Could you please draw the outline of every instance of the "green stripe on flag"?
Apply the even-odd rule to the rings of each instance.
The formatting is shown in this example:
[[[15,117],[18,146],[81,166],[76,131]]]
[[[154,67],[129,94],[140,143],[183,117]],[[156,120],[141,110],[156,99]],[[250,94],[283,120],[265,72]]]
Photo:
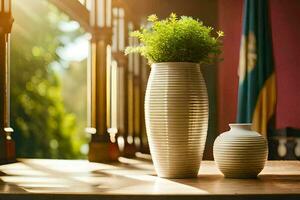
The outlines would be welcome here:
[[[237,123],[252,123],[254,111],[258,103],[258,99],[265,84],[274,71],[271,34],[269,25],[268,6],[267,0],[245,0],[243,22],[243,33],[241,43],[240,52],[239,75],[239,85],[238,104]],[[259,105],[259,109],[265,109],[264,106]],[[260,121],[256,121],[256,123],[263,123],[263,120]],[[261,125],[257,126],[261,128]]]

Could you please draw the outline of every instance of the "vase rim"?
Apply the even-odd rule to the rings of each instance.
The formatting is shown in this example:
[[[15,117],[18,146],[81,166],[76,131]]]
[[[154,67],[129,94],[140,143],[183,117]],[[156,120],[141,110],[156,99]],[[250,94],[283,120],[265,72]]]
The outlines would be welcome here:
[[[231,125],[236,126],[246,126],[247,125],[248,126],[253,124],[251,123],[229,123],[230,127]]]
[[[181,65],[191,65],[196,66],[194,65],[200,66],[200,63],[188,62],[160,62],[158,63],[153,63],[152,62],[151,67],[153,66],[168,65],[178,65],[176,66]]]
[[[231,128],[239,128],[247,130],[251,130],[252,126],[252,123],[230,123],[229,126]]]

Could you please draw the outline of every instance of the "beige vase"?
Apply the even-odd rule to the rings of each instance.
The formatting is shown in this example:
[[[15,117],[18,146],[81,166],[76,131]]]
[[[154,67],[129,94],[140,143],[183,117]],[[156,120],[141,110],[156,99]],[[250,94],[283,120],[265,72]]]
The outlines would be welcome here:
[[[152,64],[151,69],[151,73],[148,82],[145,101],[145,114],[147,134],[154,165],[158,176],[168,178],[181,178],[196,177],[198,173],[203,154],[207,134],[208,122],[208,101],[206,85],[200,70],[200,65],[193,63],[173,63],[160,63]]]
[[[267,140],[263,136],[256,132],[251,130],[251,124],[230,124],[230,130],[218,136],[214,143],[214,158],[217,165],[222,173],[228,178],[254,178],[261,172],[264,167],[265,163],[267,159],[268,151]]]

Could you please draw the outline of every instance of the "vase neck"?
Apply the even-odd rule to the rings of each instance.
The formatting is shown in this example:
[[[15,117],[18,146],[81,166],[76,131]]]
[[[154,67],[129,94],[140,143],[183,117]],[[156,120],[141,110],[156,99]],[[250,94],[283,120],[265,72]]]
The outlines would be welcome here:
[[[233,124],[229,124],[230,128],[233,129],[237,129],[242,130],[240,129],[250,131],[252,130],[252,123],[235,123]]]

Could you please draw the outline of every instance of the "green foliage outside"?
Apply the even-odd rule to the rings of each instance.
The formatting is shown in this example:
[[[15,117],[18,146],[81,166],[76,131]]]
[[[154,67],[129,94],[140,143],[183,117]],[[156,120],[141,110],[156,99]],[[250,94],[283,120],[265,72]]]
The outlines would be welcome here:
[[[62,96],[63,90],[62,82],[65,86],[71,83],[78,84],[86,80],[73,80],[62,75],[66,71],[62,66],[59,70],[51,67],[54,62],[61,64],[62,60],[56,52],[58,48],[65,45],[60,38],[66,38],[71,41],[84,33],[81,29],[69,32],[63,32],[57,25],[62,21],[69,21],[68,17],[64,14],[60,12],[53,6],[45,0],[23,0],[21,1],[14,1],[13,10],[15,21],[13,26],[11,52],[11,125],[14,130],[14,137],[16,144],[17,157],[54,158],[84,158],[79,148],[88,141],[83,134],[83,123],[78,121],[76,114],[72,108],[76,108],[81,99],[73,99]],[[85,67],[82,73],[84,76]],[[66,79],[69,83],[64,83]]]
[[[221,46],[220,37],[224,36],[222,31],[217,31],[217,38],[212,35],[213,28],[211,27],[204,26],[203,23],[190,17],[183,16],[179,18],[173,13],[172,13],[169,18],[160,21],[155,14],[148,17],[148,21],[151,23],[149,27],[142,27],[141,30],[135,31],[131,33],[131,36],[139,39],[141,43],[139,46],[131,47],[127,47],[125,54],[127,54],[136,52],[148,59],[149,63],[168,62],[191,62],[195,63],[204,62],[212,62],[221,52],[220,48]]]

